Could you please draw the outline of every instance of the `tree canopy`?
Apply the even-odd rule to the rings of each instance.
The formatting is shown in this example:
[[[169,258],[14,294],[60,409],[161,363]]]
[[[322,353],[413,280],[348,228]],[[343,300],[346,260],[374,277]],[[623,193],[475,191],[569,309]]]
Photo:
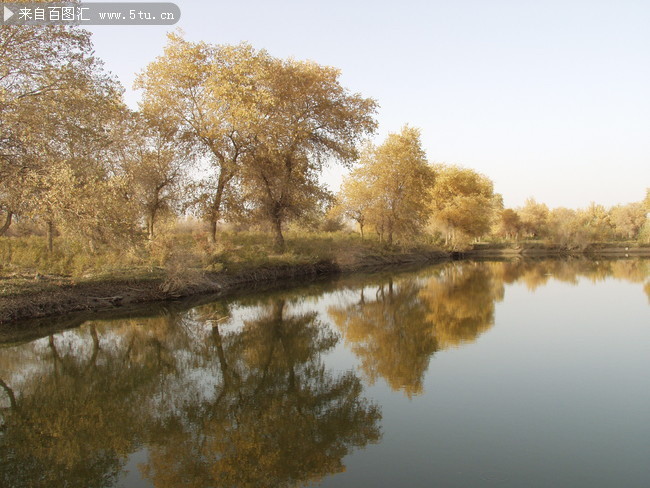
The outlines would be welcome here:
[[[283,251],[282,224],[289,218],[298,216],[328,196],[317,179],[325,163],[335,160],[348,165],[357,158],[357,144],[361,137],[372,132],[376,124],[373,117],[376,105],[373,100],[351,93],[339,84],[340,70],[310,62],[274,58],[264,51],[257,51],[247,44],[228,46],[189,42],[171,33],[164,54],[148,66],[135,85],[144,90],[143,111],[176,128],[179,143],[190,143],[198,154],[208,157],[210,169],[203,183],[202,211],[211,224],[212,238],[216,239],[216,224],[222,216],[222,205],[235,180],[242,187],[244,200],[250,213],[272,224],[278,250]]]
[[[344,181],[339,198],[345,213],[359,223],[361,230],[367,221],[373,226],[381,240],[386,239],[387,244],[392,244],[394,236],[401,238],[417,234],[426,224],[429,218],[426,202],[428,191],[434,183],[434,172],[427,162],[426,155],[420,142],[420,130],[406,126],[400,133],[389,134],[385,142],[379,146],[367,145],[361,156],[359,164]]]
[[[454,244],[468,237],[473,238],[482,236],[488,232],[494,219],[495,212],[501,205],[500,197],[494,193],[492,182],[486,177],[470,169],[449,165],[435,165],[436,183],[431,189],[429,195],[430,206],[434,225],[445,234],[445,242]]]

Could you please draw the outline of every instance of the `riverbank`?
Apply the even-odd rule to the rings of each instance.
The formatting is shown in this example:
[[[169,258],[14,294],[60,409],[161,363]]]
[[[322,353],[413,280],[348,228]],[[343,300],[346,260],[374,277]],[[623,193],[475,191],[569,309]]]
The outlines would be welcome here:
[[[617,258],[640,257],[650,257],[650,245],[641,245],[634,243],[623,244],[613,243],[593,243],[580,247],[571,247],[559,245],[554,245],[537,242],[528,242],[526,243],[485,243],[475,244],[472,249],[456,253],[455,256],[466,258],[473,258],[528,257],[532,258],[539,257],[583,256],[597,258]]]
[[[13,290],[0,294],[0,324],[79,311],[102,311],[141,303],[174,300],[194,295],[207,294],[222,296],[255,286],[348,273],[411,265],[426,265],[451,259],[450,253],[437,250],[416,250],[409,252],[364,253],[348,252],[334,259],[317,260],[313,262],[265,264],[248,267],[240,265],[236,271],[204,272],[196,271],[171,275],[163,273],[146,276],[84,280],[38,275],[16,279],[3,279],[5,288],[13,285]]]
[[[617,245],[609,243],[594,244],[578,249],[534,243],[512,244],[490,244],[476,244],[472,249],[460,252],[448,252],[431,248],[420,248],[409,251],[374,251],[367,247],[349,248],[333,257],[298,263],[259,263],[248,266],[244,263],[231,270],[214,272],[210,271],[186,270],[170,274],[166,272],[80,279],[42,275],[1,278],[0,283],[0,324],[83,311],[99,311],[123,308],[142,303],[175,300],[185,297],[209,294],[215,297],[222,297],[245,289],[320,277],[395,267],[432,264],[453,259],[517,259],[572,256],[608,258],[650,257],[650,246]]]

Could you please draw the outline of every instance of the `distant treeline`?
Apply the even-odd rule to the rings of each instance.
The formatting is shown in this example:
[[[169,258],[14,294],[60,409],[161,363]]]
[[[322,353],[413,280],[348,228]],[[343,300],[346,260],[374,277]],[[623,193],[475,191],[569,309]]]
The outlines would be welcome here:
[[[139,111],[130,111],[122,100],[123,88],[94,55],[89,33],[75,26],[38,27],[4,26],[0,31],[0,235],[12,235],[12,223],[45,233],[50,252],[56,236],[65,236],[92,252],[98,245],[119,247],[153,240],[164,218],[192,214],[205,221],[208,239],[217,242],[219,222],[231,222],[240,227],[260,226],[272,232],[276,250],[284,251],[284,231],[290,223],[306,229],[333,230],[355,221],[363,239],[369,231],[387,244],[411,241],[415,236],[457,248],[489,235],[507,239],[533,238],[578,245],[593,240],[649,240],[650,192],[644,201],[607,209],[595,203],[583,210],[553,209],[531,200],[521,209],[505,209],[489,178],[460,167],[430,164],[421,146],[419,130],[407,126],[377,147],[363,142],[376,130],[376,101],[341,87],[339,70],[311,62],[276,58],[245,43],[233,46],[191,42],[171,33],[162,54],[140,73],[135,85],[143,94]],[[319,180],[324,166],[334,162],[352,170],[338,195],[331,194]]]
[[[584,209],[550,208],[530,198],[521,209],[504,208],[501,194],[495,193],[491,179],[472,170],[451,165],[429,164],[422,149],[417,130],[405,127],[400,134],[391,134],[380,147],[368,146],[361,156],[359,165],[345,178],[334,209],[357,222],[362,238],[366,227],[373,229],[380,239],[392,243],[395,236],[402,240],[424,234],[454,248],[461,248],[480,238],[487,238],[516,241],[522,239],[544,240],[557,245],[579,248],[591,242],[619,240],[650,242],[650,189],[644,201],[609,208],[593,203]]]

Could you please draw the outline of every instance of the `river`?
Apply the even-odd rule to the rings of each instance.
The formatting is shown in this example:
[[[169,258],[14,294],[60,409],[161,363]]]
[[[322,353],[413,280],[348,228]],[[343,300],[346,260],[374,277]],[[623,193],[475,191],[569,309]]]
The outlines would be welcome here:
[[[127,318],[86,320],[81,326],[31,340],[0,344],[0,487],[158,487],[426,487],[650,487],[650,260],[570,260],[451,262],[416,270],[357,275],[205,303],[189,308],[168,305],[133,311]]]

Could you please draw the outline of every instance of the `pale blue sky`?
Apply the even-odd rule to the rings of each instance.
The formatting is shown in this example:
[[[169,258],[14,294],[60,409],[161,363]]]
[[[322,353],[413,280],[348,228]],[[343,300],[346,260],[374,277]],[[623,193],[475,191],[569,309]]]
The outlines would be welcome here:
[[[650,184],[650,0],[629,1],[516,1],[455,0],[422,2],[253,0],[244,2],[178,1],[183,16],[178,24],[188,39],[222,44],[246,41],[277,56],[311,60],[341,68],[343,86],[379,101],[377,142],[406,123],[422,129],[424,146],[431,161],[460,164],[490,176],[508,206],[520,206],[529,195],[552,206],[584,207],[592,201],[609,205],[641,200]],[[131,90],[135,74],[161,53],[170,27],[134,26],[113,27],[91,26],[97,54],[126,87],[128,103],[135,108],[139,95]],[[335,190],[340,179],[341,169],[328,172],[327,180]]]

